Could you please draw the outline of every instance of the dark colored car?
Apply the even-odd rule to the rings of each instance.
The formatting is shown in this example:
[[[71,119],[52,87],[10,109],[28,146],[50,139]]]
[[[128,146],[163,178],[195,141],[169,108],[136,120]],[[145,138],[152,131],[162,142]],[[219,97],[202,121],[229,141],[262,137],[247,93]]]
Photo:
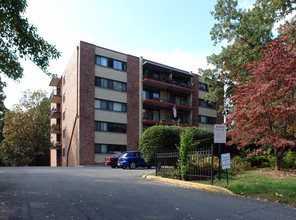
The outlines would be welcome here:
[[[105,165],[108,165],[112,167],[112,168],[116,168],[117,167],[117,163],[118,159],[122,154],[123,156],[123,153],[119,153],[112,156],[108,157],[105,157],[104,161]]]
[[[130,151],[125,153],[120,157],[118,158],[117,167],[121,167],[125,169],[125,168],[129,167],[130,169],[134,169],[137,167],[147,167],[148,169],[151,168],[151,165],[145,162],[143,158],[141,156],[139,151]]]

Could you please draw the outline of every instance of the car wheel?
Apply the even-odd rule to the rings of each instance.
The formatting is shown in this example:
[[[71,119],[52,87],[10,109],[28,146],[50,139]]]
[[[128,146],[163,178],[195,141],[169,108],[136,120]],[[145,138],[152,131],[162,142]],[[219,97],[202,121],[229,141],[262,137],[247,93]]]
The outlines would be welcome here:
[[[131,163],[130,161],[129,168],[130,169],[135,169],[136,168],[136,164],[133,160]]]
[[[110,167],[115,168],[117,167],[113,165],[113,166]]]
[[[148,165],[147,168],[150,169],[151,167],[151,165]]]

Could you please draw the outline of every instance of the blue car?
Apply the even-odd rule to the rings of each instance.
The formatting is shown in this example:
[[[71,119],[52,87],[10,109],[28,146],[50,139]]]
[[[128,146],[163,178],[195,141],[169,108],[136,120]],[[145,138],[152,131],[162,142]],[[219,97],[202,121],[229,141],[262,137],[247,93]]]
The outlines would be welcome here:
[[[143,158],[140,156],[140,152],[138,151],[130,151],[125,153],[120,157],[118,158],[117,167],[121,167],[124,169],[128,167],[131,169],[135,169],[137,167],[147,167],[148,169],[151,168],[151,165],[145,162]]]

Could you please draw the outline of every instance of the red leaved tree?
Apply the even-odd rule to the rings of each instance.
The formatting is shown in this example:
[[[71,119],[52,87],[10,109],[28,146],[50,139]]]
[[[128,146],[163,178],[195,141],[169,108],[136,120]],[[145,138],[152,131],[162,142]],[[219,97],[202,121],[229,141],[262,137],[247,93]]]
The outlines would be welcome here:
[[[296,117],[296,44],[295,35],[296,31],[295,18],[288,22],[279,29],[280,33],[279,37],[267,44],[266,49],[261,51],[265,55],[260,60],[252,63],[248,63],[247,66],[251,71],[251,76],[248,83],[237,87],[235,91],[235,95],[232,99],[234,105],[234,109],[227,118],[227,125],[232,126],[232,128],[228,135],[232,138],[227,144],[237,144],[238,147],[244,147],[249,144],[254,143],[259,146],[269,146],[273,148],[276,158],[276,170],[280,170],[283,157],[285,153],[288,149],[296,147],[296,138],[294,134]]]

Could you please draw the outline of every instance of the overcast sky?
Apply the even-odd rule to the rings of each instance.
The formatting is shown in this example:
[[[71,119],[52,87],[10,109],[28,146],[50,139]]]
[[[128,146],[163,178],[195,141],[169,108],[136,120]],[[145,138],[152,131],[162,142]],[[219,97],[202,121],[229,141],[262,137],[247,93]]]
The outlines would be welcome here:
[[[50,72],[61,75],[80,40],[121,52],[137,56],[143,56],[144,58],[196,73],[199,68],[207,68],[206,56],[220,52],[220,46],[214,47],[210,35],[210,31],[215,21],[209,11],[213,11],[216,0],[93,0],[28,0],[28,5],[25,16],[38,28],[38,34],[51,44],[56,45],[57,49],[62,52],[62,56],[59,60],[50,62]],[[22,96],[22,92],[28,89],[32,91],[41,89],[50,93],[50,78],[28,60],[22,62],[24,69],[24,77],[18,82],[5,79],[8,84],[4,91],[7,97],[5,101],[6,107],[10,109],[16,104]],[[250,7],[255,0],[240,0],[240,7]]]

